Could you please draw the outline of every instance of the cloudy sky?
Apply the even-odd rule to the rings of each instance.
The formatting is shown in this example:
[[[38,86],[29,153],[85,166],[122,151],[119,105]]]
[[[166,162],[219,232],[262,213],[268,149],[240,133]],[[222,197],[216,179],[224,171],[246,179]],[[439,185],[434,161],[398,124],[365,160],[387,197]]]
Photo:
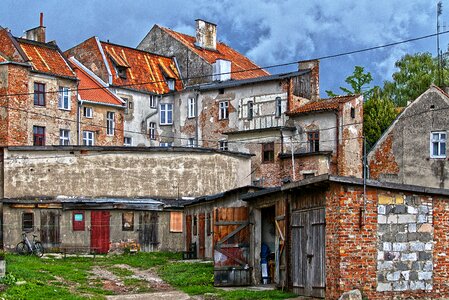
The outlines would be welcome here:
[[[436,29],[436,0],[376,0],[361,0],[357,1],[341,0],[302,1],[294,0],[265,1],[259,0],[220,1],[210,0],[185,1],[177,0],[154,1],[132,0],[128,1],[118,0],[78,0],[74,1],[50,0],[42,1],[2,0],[3,7],[0,11],[0,25],[9,28],[15,36],[21,36],[24,30],[37,26],[39,22],[39,13],[43,11],[48,40],[56,40],[61,49],[65,50],[94,35],[103,40],[134,47],[139,43],[155,23],[188,34],[194,34],[195,19],[200,18],[216,23],[218,38],[249,57],[261,66],[280,64],[304,60],[381,45],[435,33]],[[389,80],[394,69],[394,62],[406,53],[427,52],[436,53],[436,38],[431,38],[417,42],[403,44],[393,47],[340,57],[321,61],[321,95],[327,88],[338,92],[338,86],[344,85],[344,79],[352,73],[355,65],[360,65],[372,73],[376,84],[381,84],[385,80]],[[449,26],[449,0],[443,0],[443,14],[440,19],[442,23]],[[269,69],[272,74],[294,70],[294,66]],[[449,41],[449,34],[440,37],[441,48],[446,49]],[[449,30],[448,26],[441,30]]]

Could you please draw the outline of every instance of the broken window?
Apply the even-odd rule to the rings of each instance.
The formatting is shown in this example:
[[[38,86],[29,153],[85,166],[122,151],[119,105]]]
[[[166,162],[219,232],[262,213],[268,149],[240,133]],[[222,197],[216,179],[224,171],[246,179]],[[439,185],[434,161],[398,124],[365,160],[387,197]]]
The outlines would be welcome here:
[[[247,106],[248,106],[247,119],[250,120],[253,118],[254,110],[254,103],[252,101],[248,101]]]
[[[22,231],[28,232],[33,231],[34,225],[34,214],[31,212],[24,212],[22,215]]]
[[[115,113],[113,112],[107,112],[106,120],[107,130],[107,135],[114,135],[115,127],[115,119],[114,121]]]
[[[266,143],[262,144],[262,162],[264,163],[273,162],[274,160],[274,142],[269,142],[271,143]]]
[[[123,79],[127,79],[127,74],[126,69],[128,68],[121,66],[116,66],[116,72],[118,76],[119,77]]]
[[[45,84],[35,82],[34,85],[34,105],[43,106],[45,106]]]
[[[308,132],[308,138],[309,148],[309,152],[319,152],[319,131],[311,131],[313,132]]]
[[[72,214],[72,225],[73,231],[84,231],[85,229],[85,216],[83,211],[74,211]]]
[[[171,211],[170,214],[170,232],[179,232],[179,233],[183,232],[183,213],[179,211]]]
[[[220,102],[219,103],[219,120],[221,120],[228,119],[229,109],[229,101],[222,101]]]
[[[45,127],[39,126],[33,126],[33,145],[36,146],[45,146]]]
[[[431,158],[446,158],[446,145],[447,135],[445,131],[441,131],[439,132],[431,132],[430,150],[430,154]]]
[[[350,112],[351,118],[355,118],[355,108],[353,107],[352,106]]]
[[[133,231],[134,229],[134,212],[123,212],[122,215],[122,231]]]

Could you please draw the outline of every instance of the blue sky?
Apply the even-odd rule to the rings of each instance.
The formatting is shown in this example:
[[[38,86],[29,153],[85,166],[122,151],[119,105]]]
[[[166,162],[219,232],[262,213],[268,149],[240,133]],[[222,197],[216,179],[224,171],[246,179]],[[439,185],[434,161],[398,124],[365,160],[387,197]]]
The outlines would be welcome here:
[[[372,0],[349,1],[337,0],[306,1],[288,0],[268,1],[242,0],[238,1],[214,0],[183,1],[177,0],[153,1],[133,0],[129,1],[117,0],[100,1],[94,0],[62,1],[50,0],[42,1],[2,0],[3,8],[0,12],[0,25],[9,28],[15,36],[21,36],[25,30],[39,25],[39,12],[44,12],[44,24],[47,28],[47,39],[57,41],[61,49],[65,50],[94,35],[103,40],[134,47],[139,43],[155,23],[189,34],[194,34],[195,19],[200,18],[210,21],[218,25],[217,32],[218,38],[249,57],[259,65],[264,66],[309,59],[375,46],[435,33],[436,29],[436,1],[424,0],[420,1]],[[394,69],[394,62],[406,53],[427,52],[436,53],[436,39],[432,38],[416,42],[404,44],[393,47],[321,61],[320,71],[321,95],[325,96],[324,90],[332,89],[337,93],[339,85],[344,85],[344,79],[352,73],[355,65],[360,65],[372,73],[376,84],[381,85],[384,80],[389,80]],[[449,1],[443,1],[443,12],[441,22],[448,25]],[[446,51],[449,40],[449,34],[440,37],[441,48]],[[287,68],[269,69],[272,74],[294,70],[295,65]],[[442,30],[449,30],[448,26]]]

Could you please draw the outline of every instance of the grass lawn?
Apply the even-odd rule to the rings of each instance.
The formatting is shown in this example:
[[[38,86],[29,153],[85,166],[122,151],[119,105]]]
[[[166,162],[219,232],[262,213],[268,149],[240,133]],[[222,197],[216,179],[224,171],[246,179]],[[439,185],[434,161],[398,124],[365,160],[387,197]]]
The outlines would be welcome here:
[[[134,255],[98,256],[96,258],[68,257],[64,259],[50,258],[43,259],[32,256],[19,256],[11,253],[6,256],[7,266],[7,276],[1,281],[3,289],[0,293],[0,298],[11,299],[104,299],[106,295],[126,293],[140,293],[153,291],[147,281],[135,277],[132,270],[119,267],[118,265],[127,265],[133,268],[144,270],[152,269],[165,281],[174,287],[191,295],[201,295],[207,293],[212,293],[216,299],[232,300],[243,299],[286,299],[295,295],[276,291],[266,291],[262,292],[248,291],[224,291],[213,287],[213,266],[209,263],[187,263],[179,261],[181,255],[174,253],[156,253],[139,253]],[[119,281],[125,290],[112,290],[105,287],[105,282],[101,278],[93,276],[93,270],[99,270],[106,273],[106,277]]]

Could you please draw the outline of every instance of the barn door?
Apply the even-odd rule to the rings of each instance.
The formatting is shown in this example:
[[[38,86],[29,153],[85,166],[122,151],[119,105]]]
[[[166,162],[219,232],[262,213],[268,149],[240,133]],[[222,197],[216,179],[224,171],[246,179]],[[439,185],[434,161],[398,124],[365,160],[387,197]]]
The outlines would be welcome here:
[[[214,286],[235,286],[250,285],[249,251],[249,243],[250,239],[249,234],[248,207],[230,207],[228,208],[215,208],[213,213],[214,227],[213,235],[214,251]]]
[[[109,211],[91,211],[91,251],[98,253],[106,253],[109,251],[110,233],[110,215]]]
[[[158,242],[158,213],[153,211],[151,212],[144,212],[140,214],[139,221],[139,243],[142,251],[146,252],[153,251],[157,250]]]
[[[276,202],[275,209],[275,228],[276,232],[275,249],[275,270],[274,279],[275,283],[282,287],[286,286],[286,257],[285,248],[286,226],[286,200],[281,200]]]
[[[53,210],[44,210],[44,209],[40,211],[40,223],[41,221],[40,228],[41,228],[40,235],[40,239],[45,249],[49,249],[59,247],[60,240],[59,211]]]
[[[198,257],[200,258],[204,258],[205,256],[205,215],[206,214],[203,213],[199,214],[199,233],[198,231],[199,237],[198,236],[199,243],[199,253]]]
[[[186,245],[185,249],[186,251],[190,251],[190,246],[192,242],[192,217],[191,215],[187,215],[186,218]]]
[[[320,297],[324,298],[325,292],[325,212],[324,207],[310,210],[293,212],[291,218],[292,225],[291,248],[291,277],[293,288],[295,293],[306,296]]]

